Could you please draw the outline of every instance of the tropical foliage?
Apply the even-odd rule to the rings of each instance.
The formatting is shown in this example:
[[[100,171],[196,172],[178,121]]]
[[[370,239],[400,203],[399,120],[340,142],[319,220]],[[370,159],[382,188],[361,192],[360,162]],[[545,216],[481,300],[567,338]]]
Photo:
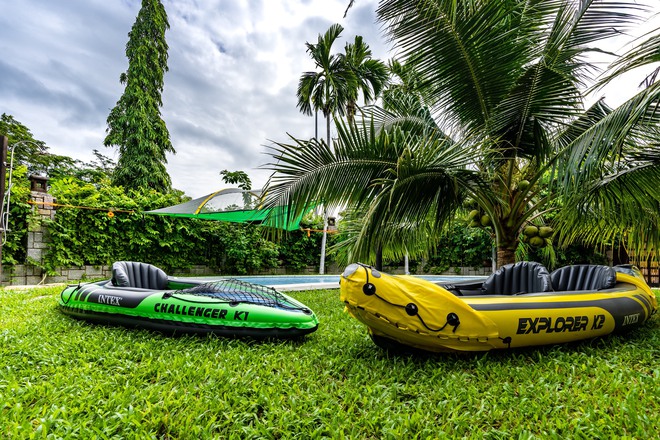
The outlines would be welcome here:
[[[2,245],[2,262],[6,271],[15,265],[27,263],[41,266],[48,272],[54,273],[54,268],[88,265],[106,265],[121,259],[147,261],[169,270],[184,270],[193,265],[205,265],[227,274],[243,274],[279,267],[285,267],[295,272],[318,263],[320,234],[316,233],[319,219],[309,217],[301,226],[315,230],[312,234],[302,231],[294,231],[278,242],[267,240],[261,228],[255,226],[219,223],[141,215],[141,211],[177,204],[186,198],[179,190],[161,193],[151,189],[127,190],[109,185],[115,163],[95,150],[95,160],[87,163],[64,156],[50,155],[44,142],[34,139],[29,129],[9,115],[3,114],[0,120],[0,132],[8,136],[10,150],[14,156],[8,230]],[[50,192],[58,201],[57,214],[53,221],[43,219],[37,212],[38,206],[30,203],[30,184],[27,176],[34,173],[47,174],[50,178]],[[26,255],[28,231],[41,231],[42,221],[48,231],[49,243],[44,261],[34,261]],[[245,172],[224,170],[220,173],[225,182],[249,189],[252,183]]]
[[[8,228],[0,236],[2,240],[2,259],[1,263],[4,265],[11,265],[20,264],[26,261],[27,255],[27,238],[30,225],[34,218],[33,212],[36,208],[28,204],[27,202],[30,191],[30,185],[28,179],[28,168],[24,165],[15,166],[13,171],[11,189],[8,184],[6,187],[10,194],[9,201],[9,210],[6,214]]]
[[[128,70],[120,75],[120,82],[125,85],[124,93],[110,113],[107,119],[107,135],[104,141],[105,146],[119,146],[119,158],[113,177],[113,184],[130,189],[147,188],[165,192],[171,188],[171,180],[165,168],[166,153],[175,153],[167,128],[160,114],[164,82],[163,77],[167,70],[168,48],[165,37],[165,33],[169,26],[165,10],[160,0],[142,0],[142,5],[135,22],[129,34],[129,40],[126,46],[126,55],[129,61]]]
[[[346,115],[349,121],[353,122],[358,108],[357,103],[360,92],[365,103],[369,103],[379,96],[388,79],[388,73],[386,65],[380,60],[372,58],[372,53],[368,45],[364,42],[363,37],[358,35],[354,39],[354,43],[346,43],[342,57],[345,64],[355,77],[357,83],[355,87],[349,89],[346,104]]]
[[[356,80],[339,55],[330,53],[332,46],[343,30],[342,26],[334,23],[323,36],[319,34],[317,44],[306,43],[308,53],[319,70],[318,72],[314,71],[304,72],[299,81],[297,93],[298,101],[298,107],[302,113],[310,116],[320,109],[326,118],[327,126],[327,138],[330,143],[330,117],[337,111],[343,112],[348,95],[348,90],[357,87]]]
[[[492,240],[486,232],[480,229],[465,229],[462,224],[454,223],[448,229],[447,234],[441,237],[437,246],[425,262],[424,272],[433,273],[442,273],[447,271],[451,267],[465,267],[480,268],[485,266],[491,268],[492,244]]]
[[[230,171],[225,169],[220,172],[223,182],[234,185],[238,185],[238,188],[245,190],[249,190],[252,189],[252,184],[251,180],[247,174],[243,171]]]
[[[660,196],[656,186],[660,178],[659,84],[651,74],[645,86],[616,109],[590,94],[633,69],[658,62],[659,31],[652,32],[622,56],[603,50],[610,38],[620,36],[641,23],[650,12],[632,1],[516,0],[382,0],[377,13],[400,58],[391,64],[397,79],[384,95],[383,107],[374,107],[357,128],[337,120],[338,138],[331,149],[326,142],[297,140],[272,146],[273,161],[265,167],[276,171],[269,184],[269,203],[302,206],[315,199],[364,213],[353,242],[354,258],[368,259],[379,246],[392,258],[422,253],[436,243],[446,225],[459,213],[477,210],[480,226],[490,232],[498,245],[498,265],[513,262],[524,228],[548,226],[547,213],[558,210],[553,223],[555,234],[529,243],[546,250],[549,242],[564,244],[579,241],[598,245],[619,238],[637,252],[657,250]],[[594,55],[606,55],[613,61],[604,76],[592,61]]]

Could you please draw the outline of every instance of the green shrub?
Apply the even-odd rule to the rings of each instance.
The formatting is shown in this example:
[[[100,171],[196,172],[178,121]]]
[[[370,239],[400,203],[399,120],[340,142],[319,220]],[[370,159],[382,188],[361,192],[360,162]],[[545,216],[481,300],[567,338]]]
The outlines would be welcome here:
[[[26,257],[28,226],[31,221],[39,216],[31,214],[38,209],[38,207],[27,203],[30,191],[30,186],[27,177],[27,167],[20,165],[13,170],[10,203],[10,208],[8,216],[9,221],[8,230],[5,241],[2,246],[2,264],[11,265],[19,264],[25,261]]]
[[[322,216],[308,215],[302,221],[300,226],[301,230],[289,232],[279,243],[280,251],[280,264],[289,270],[294,271],[298,271],[309,266],[318,266],[320,259],[320,253],[322,237],[323,221]],[[327,234],[326,250],[328,249],[337,241],[337,234]],[[333,261],[333,256],[330,252],[326,252],[326,263]]]
[[[492,240],[488,233],[480,228],[465,228],[465,226],[459,223],[455,223],[450,228],[446,235],[442,237],[434,253],[427,261],[424,267],[424,272],[435,273],[442,273],[446,271],[451,267],[471,267],[476,268],[483,267],[484,263],[491,259],[492,251]]]

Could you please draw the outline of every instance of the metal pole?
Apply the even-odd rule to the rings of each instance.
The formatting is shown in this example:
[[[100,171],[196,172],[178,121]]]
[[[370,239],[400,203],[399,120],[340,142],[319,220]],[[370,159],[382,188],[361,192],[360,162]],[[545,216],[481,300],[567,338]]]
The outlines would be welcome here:
[[[493,273],[497,270],[497,247],[493,245],[492,250],[491,260],[492,259],[491,265],[491,269]]]
[[[328,218],[327,211],[328,210],[324,209],[323,217],[324,221],[323,226],[323,231],[321,247],[320,265],[319,270],[320,275],[325,275],[325,262],[326,244],[327,240]]]
[[[0,206],[0,219],[4,219],[4,209],[5,205],[4,203],[6,171],[7,163],[8,138],[4,135],[0,137]],[[0,229],[0,286],[2,286],[3,275],[2,256],[3,241],[2,237],[6,231]]]

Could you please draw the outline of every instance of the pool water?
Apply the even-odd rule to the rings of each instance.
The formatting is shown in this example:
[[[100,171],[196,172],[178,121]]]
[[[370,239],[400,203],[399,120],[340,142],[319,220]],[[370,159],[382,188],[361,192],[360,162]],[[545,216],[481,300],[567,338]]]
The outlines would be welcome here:
[[[307,286],[336,284],[338,287],[340,275],[273,275],[271,276],[251,276],[231,277],[244,281],[256,284],[275,287],[280,286],[303,285]],[[482,279],[486,277],[472,276],[459,276],[437,275],[421,275],[418,277],[434,282],[456,282]]]

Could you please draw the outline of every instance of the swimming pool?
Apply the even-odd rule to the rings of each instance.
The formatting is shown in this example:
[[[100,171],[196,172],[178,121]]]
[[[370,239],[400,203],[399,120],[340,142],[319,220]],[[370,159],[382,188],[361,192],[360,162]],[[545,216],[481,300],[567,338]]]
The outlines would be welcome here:
[[[248,282],[276,288],[279,290],[308,290],[334,288],[339,287],[339,283],[340,275],[272,275],[268,276],[242,276],[230,277]],[[440,275],[421,275],[418,277],[434,282],[454,282],[485,279],[483,276],[462,276]],[[202,277],[206,279],[211,279],[211,277]],[[219,277],[212,277],[216,279]]]

